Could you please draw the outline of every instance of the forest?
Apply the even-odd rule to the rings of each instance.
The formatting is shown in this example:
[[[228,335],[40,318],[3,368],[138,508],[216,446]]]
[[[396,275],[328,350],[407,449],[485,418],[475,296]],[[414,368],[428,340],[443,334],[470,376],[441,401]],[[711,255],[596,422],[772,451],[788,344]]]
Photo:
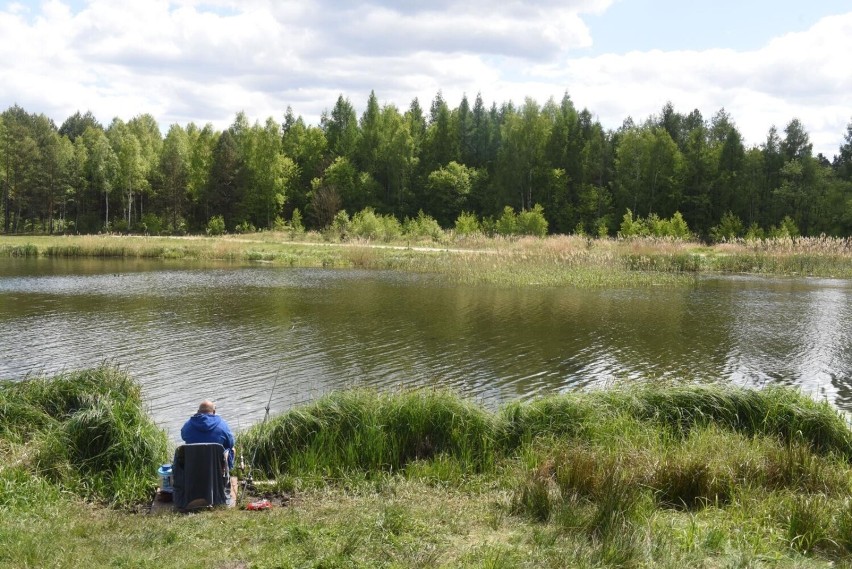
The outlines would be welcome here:
[[[666,219],[679,214],[696,237],[710,239],[768,235],[782,226],[788,235],[852,236],[852,121],[834,158],[816,154],[801,121],[794,118],[780,131],[773,125],[760,145],[746,146],[733,118],[723,108],[707,119],[697,109],[683,115],[670,103],[640,123],[628,117],[618,129],[605,129],[586,107],[579,111],[567,92],[560,101],[486,104],[478,94],[472,105],[466,96],[453,109],[439,92],[426,110],[416,98],[404,112],[392,104],[381,105],[372,91],[360,118],[351,102],[341,95],[317,125],[308,124],[288,106],[281,122],[272,117],[252,124],[244,111],[237,113],[231,126],[220,132],[210,126],[171,124],[164,137],[154,116],[142,113],[126,121],[116,117],[104,128],[90,111],[69,116],[59,127],[49,118],[14,105],[0,114],[0,171],[2,230],[5,234],[40,233],[116,233],[177,234],[204,232],[212,218],[221,219],[227,232],[285,228],[292,222],[319,230],[329,225],[340,211],[353,213],[367,209],[402,220],[424,214],[451,229],[462,214],[492,221],[508,206],[518,211],[543,210],[549,233],[615,236],[626,218]]]

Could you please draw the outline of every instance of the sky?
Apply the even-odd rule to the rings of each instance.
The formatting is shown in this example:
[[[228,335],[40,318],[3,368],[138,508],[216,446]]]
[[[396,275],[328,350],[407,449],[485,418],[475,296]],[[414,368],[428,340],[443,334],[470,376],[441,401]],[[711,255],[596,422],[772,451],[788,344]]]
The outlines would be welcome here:
[[[165,132],[170,124],[209,123],[225,129],[241,110],[252,120],[282,119],[287,106],[314,125],[342,94],[361,114],[372,89],[381,104],[392,104],[404,111],[416,96],[425,110],[438,92],[455,108],[466,93],[471,103],[479,92],[487,105],[531,98],[542,104],[567,92],[578,108],[586,108],[607,128],[618,128],[628,116],[639,122],[660,111],[668,100],[684,115],[697,108],[707,120],[724,107],[751,146],[761,144],[773,124],[781,131],[794,117],[803,121],[815,148],[830,158],[837,153],[852,117],[852,4],[847,0],[447,0],[143,0],[62,0],[14,2],[0,0],[0,109],[17,104],[32,113],[44,113],[60,125],[71,113],[89,110],[105,125],[116,116],[126,120],[143,113],[152,113]]]

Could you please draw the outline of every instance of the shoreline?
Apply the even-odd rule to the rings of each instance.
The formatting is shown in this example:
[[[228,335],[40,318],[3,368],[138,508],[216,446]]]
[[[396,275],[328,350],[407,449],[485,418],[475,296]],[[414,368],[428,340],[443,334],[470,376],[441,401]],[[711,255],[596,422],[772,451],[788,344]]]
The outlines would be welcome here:
[[[0,498],[0,566],[104,566],[159,567],[165,557],[173,567],[197,567],[199,558],[217,568],[278,567],[347,567],[738,566],[827,567],[852,556],[852,509],[848,497],[852,476],[852,430],[829,405],[787,388],[748,389],[709,385],[646,384],[637,388],[579,392],[508,404],[493,412],[451,393],[426,389],[383,394],[368,390],[341,391],[277,416],[239,436],[238,445],[257,448],[258,497],[273,496],[276,507],[263,513],[229,508],[193,515],[150,515],[135,505],[152,496],[158,464],[169,457],[161,432],[149,427],[134,380],[115,368],[106,367],[17,382],[0,382],[0,482],[6,490]]]
[[[250,263],[261,262],[280,266],[310,268],[353,268],[435,273],[455,282],[496,284],[510,286],[575,286],[584,288],[618,286],[681,285],[690,283],[693,276],[707,274],[735,274],[815,277],[852,279],[852,240],[829,238],[780,239],[713,245],[667,239],[592,239],[575,236],[552,236],[544,238],[471,238],[421,242],[325,241],[318,233],[295,235],[268,232],[238,236],[183,236],[179,237],[106,235],[82,236],[0,236],[0,257],[103,258],[148,259]]]

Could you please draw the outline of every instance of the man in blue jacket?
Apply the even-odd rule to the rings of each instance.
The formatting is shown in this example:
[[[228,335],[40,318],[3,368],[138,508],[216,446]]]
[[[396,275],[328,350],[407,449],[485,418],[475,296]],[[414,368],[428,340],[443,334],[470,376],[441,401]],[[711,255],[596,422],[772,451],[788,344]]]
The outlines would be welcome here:
[[[181,430],[181,436],[184,442],[189,444],[196,443],[219,443],[225,448],[228,454],[228,464],[229,470],[234,468],[234,449],[235,439],[226,421],[216,414],[215,404],[209,400],[205,400],[199,405],[198,412],[189,419],[183,426]]]

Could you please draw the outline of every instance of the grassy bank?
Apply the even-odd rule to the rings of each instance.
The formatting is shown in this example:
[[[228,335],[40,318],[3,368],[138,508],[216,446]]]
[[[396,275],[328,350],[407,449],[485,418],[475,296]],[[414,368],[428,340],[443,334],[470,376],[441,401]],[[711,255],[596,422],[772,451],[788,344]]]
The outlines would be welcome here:
[[[0,383],[0,439],[3,457],[0,473],[8,491],[0,490],[1,500],[38,499],[27,488],[44,488],[50,485],[93,502],[126,507],[147,500],[150,492],[150,471],[167,456],[167,437],[150,419],[144,409],[139,388],[126,374],[111,366],[81,372],[64,374],[51,378],[37,377],[18,382]],[[24,491],[18,492],[15,486],[19,482],[24,484]]]
[[[763,240],[708,246],[690,242],[657,239],[597,240],[573,236],[552,236],[544,239],[530,238],[513,239],[476,237],[446,238],[442,241],[380,243],[360,241],[326,242],[318,234],[289,234],[268,232],[241,236],[175,238],[131,236],[58,236],[0,237],[0,257],[100,257],[174,259],[193,261],[266,262],[283,266],[381,269],[436,273],[458,282],[503,284],[508,285],[634,286],[685,283],[699,273],[741,273],[852,278],[852,240],[811,238]]]
[[[852,435],[844,419],[829,406],[786,389],[746,390],[715,386],[651,386],[568,394],[489,410],[449,393],[421,390],[382,394],[370,391],[336,392],[310,405],[291,410],[239,435],[247,460],[257,448],[256,478],[268,478],[261,490],[290,497],[289,504],[266,512],[227,510],[192,516],[135,514],[131,504],[149,497],[156,483],[155,468],[166,451],[162,433],[151,427],[139,406],[137,386],[120,370],[104,368],[0,385],[0,567],[162,567],[166,560],[169,567],[718,567],[826,567],[847,562],[852,551]]]

